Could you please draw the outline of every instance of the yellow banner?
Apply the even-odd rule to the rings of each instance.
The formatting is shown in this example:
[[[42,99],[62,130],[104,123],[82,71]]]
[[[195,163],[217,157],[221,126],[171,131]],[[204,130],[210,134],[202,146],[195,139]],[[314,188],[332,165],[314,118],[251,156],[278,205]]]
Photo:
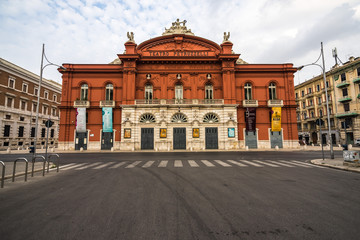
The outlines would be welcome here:
[[[281,107],[272,107],[272,116],[271,127],[273,132],[276,131],[281,131]]]

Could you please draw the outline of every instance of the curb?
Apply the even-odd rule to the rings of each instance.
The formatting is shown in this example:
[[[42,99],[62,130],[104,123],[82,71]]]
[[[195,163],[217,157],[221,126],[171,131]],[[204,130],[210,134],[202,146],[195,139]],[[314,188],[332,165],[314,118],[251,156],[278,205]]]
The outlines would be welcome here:
[[[309,161],[311,162],[311,163],[318,166],[328,167],[329,168],[340,170],[353,172],[360,173],[360,169],[346,167],[344,166],[336,166],[324,163],[318,163],[317,161],[322,159],[314,159]]]

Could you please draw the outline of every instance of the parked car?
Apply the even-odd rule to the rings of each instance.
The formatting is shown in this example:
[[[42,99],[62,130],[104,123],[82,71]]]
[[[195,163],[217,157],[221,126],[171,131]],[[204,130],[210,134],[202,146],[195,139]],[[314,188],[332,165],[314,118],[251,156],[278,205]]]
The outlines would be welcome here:
[[[355,146],[360,146],[360,139],[356,139],[354,143]]]

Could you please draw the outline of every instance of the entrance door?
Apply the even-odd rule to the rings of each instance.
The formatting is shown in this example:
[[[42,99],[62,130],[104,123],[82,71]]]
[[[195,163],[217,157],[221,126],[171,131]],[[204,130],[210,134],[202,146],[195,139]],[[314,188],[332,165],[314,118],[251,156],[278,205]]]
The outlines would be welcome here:
[[[75,150],[80,150],[81,146],[83,149],[83,150],[87,150],[87,132],[76,132],[75,143]]]
[[[248,146],[249,149],[257,149],[257,136],[255,131],[245,131],[245,146]]]
[[[173,149],[186,149],[186,128],[173,128]]]
[[[279,148],[283,148],[282,135],[282,131],[276,131],[274,132],[270,131],[270,138],[271,144],[271,148],[275,148],[277,145]]]
[[[215,128],[205,128],[205,141],[206,149],[218,149],[218,130],[215,126]]]
[[[154,129],[152,128],[141,128],[141,149],[154,149]]]
[[[313,144],[317,144],[317,140],[318,136],[317,138],[317,134],[318,133],[314,132],[312,134],[312,140]]]
[[[110,150],[113,146],[113,133],[111,132],[102,132],[102,136],[101,149],[104,150]]]

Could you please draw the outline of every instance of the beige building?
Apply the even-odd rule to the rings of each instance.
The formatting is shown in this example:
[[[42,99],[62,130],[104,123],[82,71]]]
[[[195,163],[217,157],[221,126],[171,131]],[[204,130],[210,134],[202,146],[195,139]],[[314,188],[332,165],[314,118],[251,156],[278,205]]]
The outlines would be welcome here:
[[[349,61],[340,66],[335,66],[326,73],[326,81],[328,94],[331,134],[333,144],[342,144],[344,143],[353,144],[355,139],[360,138],[360,105],[359,101],[360,95],[360,58],[355,58],[351,57]],[[325,144],[329,141],[328,130],[328,125],[325,88],[323,75],[319,75],[296,86],[295,87],[295,95],[297,106],[297,117],[299,140],[307,144]],[[320,127],[317,123],[317,119],[322,119],[324,124]]]
[[[0,150],[4,150],[9,148],[14,149],[25,149],[34,144],[37,97],[39,90],[39,76],[12,63],[0,58]],[[53,147],[57,145],[58,139],[59,113],[59,107],[61,99],[61,85],[51,80],[47,80],[43,78],[40,94],[38,135],[37,148],[45,146],[46,136],[46,132],[45,121],[50,118],[54,122],[53,126],[49,129],[49,147]]]

